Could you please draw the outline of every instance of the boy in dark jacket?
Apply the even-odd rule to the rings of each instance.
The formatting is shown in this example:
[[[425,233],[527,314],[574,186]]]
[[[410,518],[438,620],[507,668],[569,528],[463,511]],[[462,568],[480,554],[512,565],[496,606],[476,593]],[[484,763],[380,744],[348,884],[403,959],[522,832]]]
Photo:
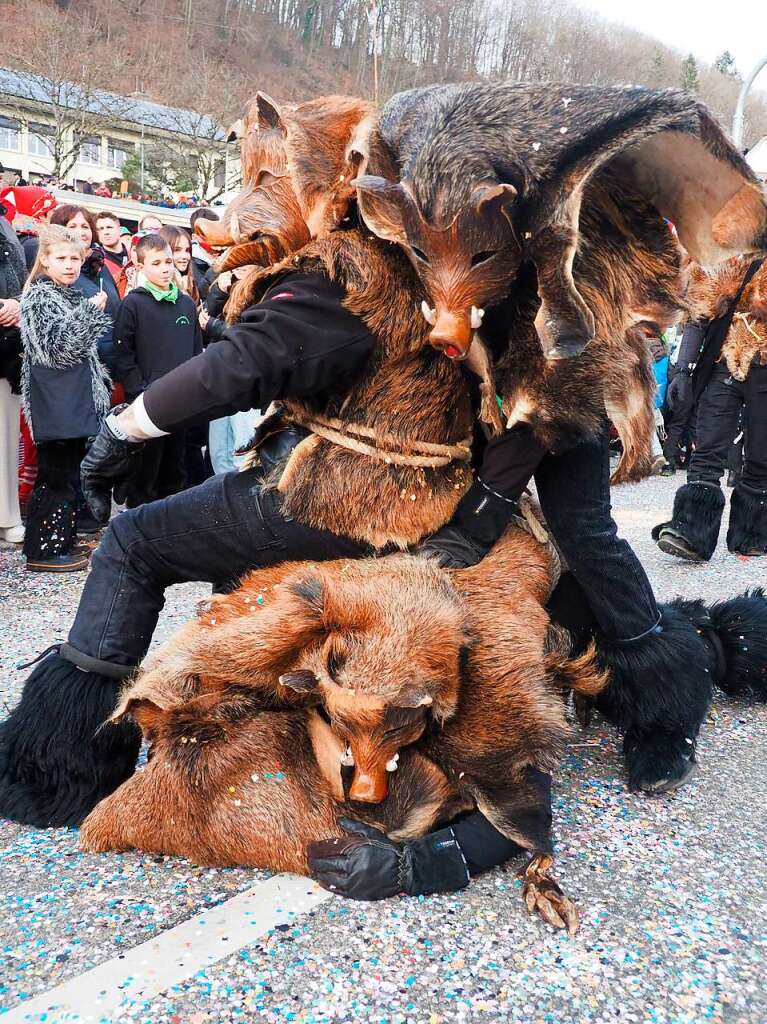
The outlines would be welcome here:
[[[140,239],[135,254],[146,283],[128,294],[122,303],[115,328],[115,377],[123,384],[128,401],[133,401],[152,383],[202,351],[202,336],[194,303],[191,298],[180,291],[175,281],[172,254],[167,242],[158,235],[153,234]],[[136,473],[124,496],[129,508],[177,493],[184,488],[184,433],[155,439],[141,454],[141,473]]]

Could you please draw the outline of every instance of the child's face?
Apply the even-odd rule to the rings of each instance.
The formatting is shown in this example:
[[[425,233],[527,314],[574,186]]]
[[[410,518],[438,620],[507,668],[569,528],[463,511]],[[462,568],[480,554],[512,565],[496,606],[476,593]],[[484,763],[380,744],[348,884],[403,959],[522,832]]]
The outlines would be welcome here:
[[[183,275],[187,274],[191,258],[191,242],[187,239],[181,239],[173,250],[173,261],[176,269]]]
[[[80,275],[82,264],[82,255],[79,249],[74,248],[70,245],[59,245],[53,246],[47,256],[41,258],[41,263],[49,277],[58,285],[68,286],[74,283]]]
[[[157,288],[167,289],[174,275],[174,267],[173,256],[169,247],[159,250],[151,250],[145,254],[143,263],[139,264],[147,280]]]
[[[66,224],[66,228],[78,236],[86,248],[90,248],[93,241],[92,229],[82,213],[78,211]]]

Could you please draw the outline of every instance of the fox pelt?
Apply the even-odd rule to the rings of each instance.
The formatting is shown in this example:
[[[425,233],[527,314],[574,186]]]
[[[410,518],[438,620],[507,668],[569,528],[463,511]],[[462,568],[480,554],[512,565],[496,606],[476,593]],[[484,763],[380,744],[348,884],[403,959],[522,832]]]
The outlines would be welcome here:
[[[482,564],[450,574],[429,561],[399,555],[377,560],[285,564],[249,574],[234,593],[215,597],[157,653],[149,657],[140,676],[125,693],[114,717],[133,716],[152,745],[148,766],[99,805],[84,823],[81,836],[85,849],[142,848],[188,856],[206,863],[234,863],[306,871],[305,844],[313,839],[342,834],[336,819],[351,812],[404,838],[415,838],[458,810],[478,806],[502,832],[528,850],[550,850],[548,823],[532,825],[522,796],[527,769],[552,770],[569,733],[562,697],[563,686],[593,697],[606,685],[593,648],[574,660],[551,625],[544,604],[553,582],[551,552],[521,529],[511,528]],[[278,771],[285,786],[273,784]]]
[[[725,361],[729,371],[735,379],[744,381],[755,359],[764,364],[767,360],[767,261],[764,261],[755,273],[744,290],[737,304],[731,325],[722,347],[720,359]],[[724,314],[736,297],[751,262],[749,257],[735,257],[708,271],[696,265],[691,273],[688,302],[691,319],[709,320]]]

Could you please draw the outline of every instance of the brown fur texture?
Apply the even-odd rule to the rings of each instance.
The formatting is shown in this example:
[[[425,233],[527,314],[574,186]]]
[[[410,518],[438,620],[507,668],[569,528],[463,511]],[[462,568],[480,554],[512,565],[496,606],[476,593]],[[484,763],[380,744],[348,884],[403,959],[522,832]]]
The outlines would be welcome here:
[[[767,260],[755,273],[740,298],[720,356],[735,379],[745,380],[754,359],[763,364],[767,361]],[[736,297],[751,261],[748,257],[739,257],[725,262],[708,273],[702,267],[696,267],[692,275],[688,298],[692,318],[707,320],[723,315]]]
[[[199,221],[194,228],[214,247],[232,247],[217,263],[219,272],[250,263],[268,266],[298,249],[311,238],[322,237],[339,225],[347,216],[356,192],[350,183],[365,161],[374,108],[364,100],[342,96],[324,96],[303,104],[278,106],[269,96],[257,92],[245,117],[232,133],[241,139],[242,189],[225,210],[220,221]]]
[[[647,344],[647,336],[656,336],[679,319],[684,306],[687,274],[680,248],[674,236],[652,206],[610,171],[597,176],[586,190],[580,219],[581,236],[572,271],[579,291],[594,316],[596,337],[575,360],[546,360],[539,344],[534,322],[539,313],[535,278],[519,275],[514,314],[509,318],[507,348],[498,365],[498,381],[507,423],[529,422],[546,446],[557,452],[600,431],[606,413],[614,421],[623,445],[623,455],[612,482],[619,483],[640,479],[652,470],[651,437],[654,426],[653,408],[656,385]]]
[[[427,326],[416,307],[422,293],[417,279],[400,253],[367,233],[353,230],[337,232],[304,248],[299,254],[252,279],[255,296],[289,269],[321,271],[346,288],[345,306],[366,323],[378,343],[365,372],[341,398],[289,403],[288,413],[300,418],[317,414],[339,418],[350,425],[363,425],[398,439],[400,449],[407,453],[409,440],[453,444],[470,437],[473,427],[469,381],[460,367],[440,357],[426,342]],[[468,463],[457,461],[439,468],[418,468],[391,464],[313,435],[292,452],[279,484],[286,512],[302,522],[359,540],[379,549],[389,545],[406,548],[450,520],[460,498],[472,482]]]
[[[552,769],[568,731],[560,689],[563,676],[582,693],[595,693],[606,682],[591,651],[574,662],[547,652],[548,618],[542,605],[552,585],[550,553],[527,534],[514,527],[479,566],[452,574],[407,555],[357,562],[299,563],[251,573],[235,593],[217,597],[151,659],[116,711],[116,718],[130,712],[152,745],[148,764],[93,811],[80,830],[83,848],[96,850],[138,848],[183,855],[204,863],[238,863],[305,872],[305,843],[340,834],[336,819],[344,814],[360,817],[401,838],[414,838],[461,810],[477,804],[501,830],[527,848],[546,846],[545,837],[527,835],[514,814],[526,767]]]

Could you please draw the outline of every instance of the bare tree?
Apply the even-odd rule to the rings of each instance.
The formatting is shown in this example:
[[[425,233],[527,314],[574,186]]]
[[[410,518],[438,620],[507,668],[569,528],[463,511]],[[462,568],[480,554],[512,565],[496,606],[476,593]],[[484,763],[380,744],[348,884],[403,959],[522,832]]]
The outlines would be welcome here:
[[[31,4],[26,7],[25,29],[6,45],[30,98],[45,102],[54,123],[44,137],[54,161],[53,174],[59,177],[65,176],[78,160],[81,147],[92,137],[99,137],[123,118],[130,105],[128,98],[103,93],[104,87],[117,79],[124,61],[103,44],[100,28],[85,15],[68,10],[56,19],[52,18],[50,9],[40,4]],[[29,122],[29,117],[20,109],[21,119]]]

